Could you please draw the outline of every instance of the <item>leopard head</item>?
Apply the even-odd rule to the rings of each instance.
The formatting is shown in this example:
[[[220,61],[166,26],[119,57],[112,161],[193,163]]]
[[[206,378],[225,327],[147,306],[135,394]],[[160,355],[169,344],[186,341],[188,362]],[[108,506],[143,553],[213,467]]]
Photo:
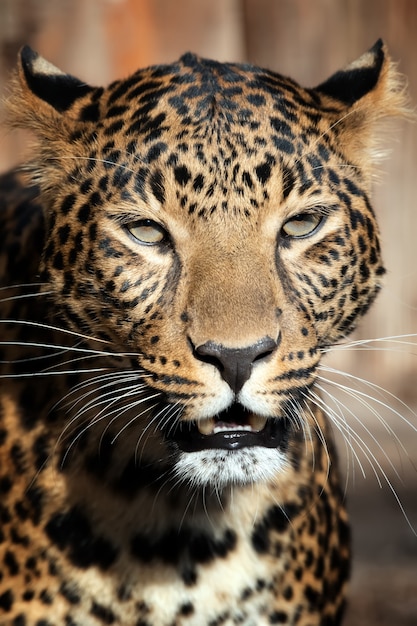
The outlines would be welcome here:
[[[27,48],[22,50],[9,107],[12,124],[30,129],[37,138],[37,155],[29,165],[33,183],[38,185],[46,222],[41,270],[53,316],[86,344],[95,345],[97,363],[110,369],[109,378],[91,378],[99,402],[91,421],[100,423],[150,461],[171,466],[177,476],[198,486],[240,484],[269,479],[290,467],[296,439],[308,439],[317,426],[311,395],[323,351],[346,336],[375,299],[383,273],[376,220],[368,198],[377,148],[377,124],[382,117],[400,114],[405,104],[403,89],[383,44],[379,41],[370,51],[314,89],[305,89],[286,77],[252,66],[218,63],[187,54],[174,64],[143,69],[105,89],[92,87],[64,73]]]

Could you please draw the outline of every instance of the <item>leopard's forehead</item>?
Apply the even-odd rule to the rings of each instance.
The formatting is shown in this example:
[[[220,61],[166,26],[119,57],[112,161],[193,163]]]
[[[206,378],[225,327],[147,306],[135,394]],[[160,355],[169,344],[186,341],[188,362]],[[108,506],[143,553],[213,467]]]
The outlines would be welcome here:
[[[315,91],[302,88],[294,81],[278,74],[249,65],[222,63],[200,58],[188,53],[176,63],[162,66],[156,66],[140,70],[128,79],[112,83],[104,94],[100,106],[86,105],[79,116],[86,120],[97,121],[105,119],[107,123],[107,136],[113,136],[121,130],[128,137],[139,136],[146,145],[158,139],[168,130],[177,131],[175,136],[181,148],[181,138],[190,137],[215,145],[233,141],[245,151],[248,136],[252,138],[252,144],[247,150],[259,149],[266,143],[263,134],[267,128],[273,146],[284,155],[291,155],[298,149],[293,140],[297,139],[302,143],[319,133],[320,118],[327,115],[338,115],[340,108],[326,108],[322,104],[320,95]],[[149,161],[155,158],[155,149],[148,154]],[[293,129],[295,123],[298,127],[296,136]],[[100,89],[95,97],[102,95]]]
[[[114,187],[124,186],[124,194],[129,202],[128,189],[134,187],[134,197],[138,194],[149,205],[149,194],[164,206],[167,200],[185,207],[189,215],[209,216],[215,214],[219,207],[231,214],[249,214],[273,194],[281,202],[295,188],[306,197],[323,184],[323,166],[338,153],[334,133],[328,132],[341,114],[337,107],[324,106],[317,91],[302,88],[294,81],[278,74],[249,65],[221,63],[186,54],[176,63],[139,70],[130,78],[112,83],[106,90],[98,89],[89,96],[88,104],[83,102],[78,114],[80,120],[92,123],[94,140],[88,139],[91,160],[96,158],[110,168],[123,168]],[[338,175],[331,171],[326,174],[338,182]],[[187,188],[187,199],[179,190]],[[77,140],[77,129],[72,138]]]
[[[149,113],[160,102],[171,107],[182,120],[188,124],[194,125],[205,120],[211,120],[215,111],[221,109],[226,121],[233,124],[245,121],[252,117],[255,109],[272,106],[277,103],[283,108],[294,109],[294,104],[316,104],[320,103],[318,96],[298,86],[296,82],[273,72],[247,64],[225,63],[204,59],[190,53],[185,55],[176,63],[151,67],[139,70],[129,78],[111,84],[108,89],[110,96],[107,103],[111,106],[126,96],[131,103],[136,102],[142,106],[138,111],[138,115]]]

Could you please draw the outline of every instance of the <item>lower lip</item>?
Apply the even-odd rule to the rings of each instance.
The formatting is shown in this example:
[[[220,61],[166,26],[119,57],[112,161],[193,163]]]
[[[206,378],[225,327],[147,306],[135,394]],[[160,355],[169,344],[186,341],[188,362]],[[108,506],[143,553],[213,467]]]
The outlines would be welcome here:
[[[180,428],[169,438],[175,441],[181,450],[185,452],[196,452],[209,449],[237,450],[249,447],[281,448],[287,443],[288,425],[286,419],[274,419],[267,421],[265,428],[260,432],[239,430],[239,431],[227,430],[211,435],[204,435],[200,433],[195,425],[184,424],[185,428]]]

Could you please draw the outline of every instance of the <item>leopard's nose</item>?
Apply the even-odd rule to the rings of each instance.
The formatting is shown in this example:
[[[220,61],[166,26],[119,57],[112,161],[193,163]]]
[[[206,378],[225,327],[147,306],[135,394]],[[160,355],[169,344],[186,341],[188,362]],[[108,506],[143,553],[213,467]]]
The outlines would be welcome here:
[[[249,346],[242,348],[229,348],[211,341],[205,343],[194,348],[194,353],[195,357],[205,362],[213,364],[219,371],[222,377],[236,394],[238,393],[249,378],[251,374],[253,364],[270,356],[278,346],[278,342],[267,335]]]

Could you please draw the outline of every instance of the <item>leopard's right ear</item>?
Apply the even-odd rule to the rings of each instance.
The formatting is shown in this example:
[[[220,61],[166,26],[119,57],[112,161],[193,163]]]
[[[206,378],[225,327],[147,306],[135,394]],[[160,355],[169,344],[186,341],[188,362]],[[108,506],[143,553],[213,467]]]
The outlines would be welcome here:
[[[99,117],[99,101],[91,102],[92,94],[97,97],[102,91],[88,85],[76,78],[63,72],[47,61],[26,45],[20,52],[17,68],[14,72],[5,102],[6,123],[11,127],[29,130],[35,139],[33,154],[23,168],[30,183],[38,184],[44,194],[62,184],[62,177],[69,171],[78,155],[83,152],[74,139],[75,135],[81,137],[83,132],[88,132],[88,123]]]
[[[19,127],[29,128],[35,131],[45,129],[45,125],[56,122],[68,111],[73,107],[76,102],[95,89],[71,75],[64,73],[46,60],[28,46],[24,46],[19,52],[18,65],[11,83],[11,94],[6,103],[8,114],[8,119],[11,125]]]
[[[69,109],[77,99],[85,95],[94,89],[71,75],[66,74],[32,50],[28,45],[21,49],[19,56],[20,65],[19,72],[21,82],[37,97],[50,105],[59,112],[63,112]]]

